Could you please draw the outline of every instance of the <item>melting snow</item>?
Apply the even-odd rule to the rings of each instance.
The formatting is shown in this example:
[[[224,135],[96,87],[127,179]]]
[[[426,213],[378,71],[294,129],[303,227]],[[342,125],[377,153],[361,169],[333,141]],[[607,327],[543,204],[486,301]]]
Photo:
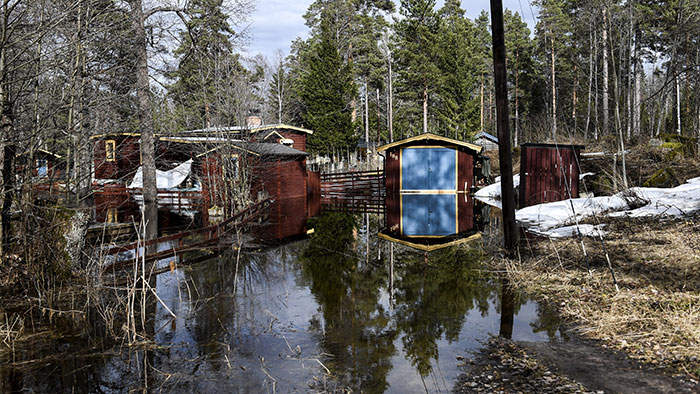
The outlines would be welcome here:
[[[632,188],[626,193],[622,192],[612,196],[606,196],[570,199],[526,207],[516,211],[516,220],[531,232],[556,238],[576,235],[576,222],[588,217],[606,212],[608,216],[619,217],[674,217],[691,214],[700,211],[700,177],[689,180],[684,184],[674,188],[648,188],[638,187]],[[500,183],[494,183],[478,191],[475,195],[477,199],[500,208]],[[578,225],[580,232],[584,235],[597,235],[602,229],[589,225]],[[634,209],[629,209],[628,200],[625,196],[636,195],[644,205]],[[515,187],[520,182],[517,174],[514,178]]]

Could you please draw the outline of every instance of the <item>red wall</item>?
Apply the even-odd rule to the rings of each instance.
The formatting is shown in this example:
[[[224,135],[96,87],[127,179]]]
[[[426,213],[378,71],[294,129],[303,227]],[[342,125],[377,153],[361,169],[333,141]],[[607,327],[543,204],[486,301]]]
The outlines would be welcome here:
[[[399,193],[400,189],[400,172],[399,149],[387,151],[386,155],[385,168],[385,179],[386,191],[387,195],[395,193]]]
[[[474,184],[474,155],[460,150],[458,153],[458,165],[459,169],[458,174],[458,191],[463,192],[458,194],[458,228],[459,232],[468,231],[474,229],[474,205],[473,198],[469,191]]]
[[[579,198],[579,170],[577,158],[580,152],[580,146],[564,145],[536,145],[522,144],[521,149],[521,179],[519,191],[520,195],[520,208],[547,202],[559,201],[569,198],[569,192],[566,185],[570,185],[572,198]]]
[[[306,152],[306,140],[308,135],[307,133],[294,130],[284,129],[275,129],[276,132],[281,135],[286,139],[290,139],[294,141],[291,147],[295,149],[300,150]],[[253,133],[251,136],[251,141],[258,142],[265,142],[269,143],[276,142],[280,142],[280,138],[276,136],[271,136],[264,140],[258,140],[257,133]]]
[[[93,155],[94,159],[95,179],[117,179],[126,180],[125,178],[132,176],[140,165],[140,148],[139,137],[135,136],[113,136],[96,140]],[[106,161],[105,141],[112,140],[116,141],[115,152],[115,161]]]
[[[222,173],[223,172],[219,162],[219,156],[215,154],[201,159],[198,167],[199,169],[199,178],[201,182],[202,190],[202,195],[205,207],[211,207],[215,205],[219,206],[223,206],[223,195],[222,191],[224,186]]]
[[[284,136],[284,138],[290,139],[294,141],[292,148],[299,150],[306,152],[306,145],[307,133],[295,131],[287,130],[278,130],[279,133]]]

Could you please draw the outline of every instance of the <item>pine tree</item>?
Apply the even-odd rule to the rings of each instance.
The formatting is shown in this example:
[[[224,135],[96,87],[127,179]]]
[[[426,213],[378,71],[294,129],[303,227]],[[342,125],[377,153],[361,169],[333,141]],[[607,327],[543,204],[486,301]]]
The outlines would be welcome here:
[[[439,84],[435,97],[436,105],[435,112],[440,127],[438,132],[447,136],[463,139],[468,139],[479,126],[479,98],[473,94],[479,83],[479,60],[475,55],[475,29],[473,25],[465,16],[465,10],[461,9],[459,0],[447,0],[443,8],[439,10],[438,15],[443,22],[440,27],[438,38],[438,51],[437,64],[440,74]]]
[[[541,106],[539,97],[546,95],[541,83],[540,74],[534,64],[534,44],[530,37],[530,31],[520,15],[509,10],[504,11],[504,20],[508,82],[513,91],[509,95],[511,102],[509,106],[513,113],[514,126],[512,132],[516,146],[519,140],[521,119],[533,110],[537,110],[537,105]]]
[[[229,111],[231,106],[220,103],[219,97],[221,92],[234,83],[236,77],[247,76],[248,72],[240,63],[239,56],[233,52],[233,46],[231,41],[235,34],[222,7],[223,0],[192,0],[186,13],[190,16],[185,30],[181,35],[181,45],[173,52],[179,59],[178,68],[170,75],[176,80],[169,90],[179,112],[182,124],[186,128],[208,127],[227,122],[223,120],[226,116],[223,112]]]
[[[416,130],[415,123],[422,118],[422,132],[428,132],[428,119],[431,96],[437,88],[440,77],[437,61],[438,54],[437,39],[440,27],[440,20],[434,10],[436,0],[402,0],[400,10],[403,18],[395,23],[396,39],[396,48],[395,53],[399,82],[397,87],[401,99],[409,104],[405,114],[412,130]],[[419,112],[423,116],[418,116]]]

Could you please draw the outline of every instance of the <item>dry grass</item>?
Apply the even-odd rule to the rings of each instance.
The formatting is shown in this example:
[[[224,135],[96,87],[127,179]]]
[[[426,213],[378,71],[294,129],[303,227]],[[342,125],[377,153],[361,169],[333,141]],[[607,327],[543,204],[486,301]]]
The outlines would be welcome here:
[[[587,337],[602,340],[605,344],[625,351],[634,358],[696,377],[700,376],[700,243],[697,224],[693,221],[666,223],[620,221],[610,224],[606,243],[620,287],[620,293],[615,291],[600,242],[590,239],[585,241],[592,270],[590,276],[587,270],[580,242],[574,239],[558,241],[531,241],[521,260],[503,261],[513,281],[528,292],[558,307],[560,314]]]

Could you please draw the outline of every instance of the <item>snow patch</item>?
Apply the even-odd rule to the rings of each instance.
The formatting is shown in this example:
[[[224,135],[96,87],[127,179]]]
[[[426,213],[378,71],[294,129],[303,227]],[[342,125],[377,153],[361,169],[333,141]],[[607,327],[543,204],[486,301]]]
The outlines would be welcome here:
[[[496,177],[496,182],[490,185],[484,187],[479,190],[474,194],[475,198],[487,204],[500,208],[502,207],[501,200],[501,188],[500,177]],[[519,181],[520,179],[519,174],[513,175],[513,187],[515,188],[519,186]]]
[[[582,236],[589,236],[594,237],[605,236],[605,232],[603,231],[604,223],[597,226],[590,224],[581,224],[578,226],[574,225],[561,227],[542,232],[532,231],[533,233],[557,239],[558,238],[566,238],[578,235],[578,231]]]

